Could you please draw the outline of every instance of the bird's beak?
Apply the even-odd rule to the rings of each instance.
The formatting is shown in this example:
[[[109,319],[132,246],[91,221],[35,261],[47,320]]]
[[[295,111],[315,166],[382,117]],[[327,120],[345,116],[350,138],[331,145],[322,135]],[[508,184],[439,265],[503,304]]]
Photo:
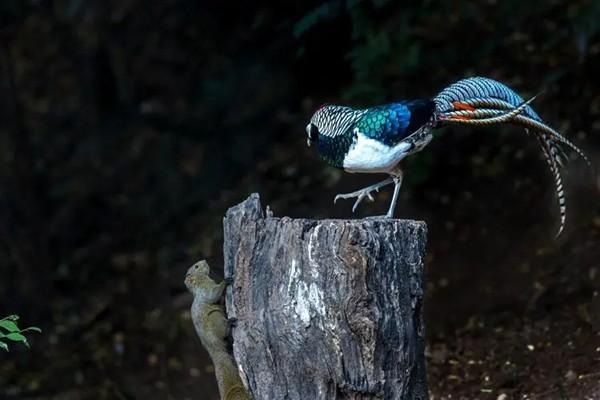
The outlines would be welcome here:
[[[307,145],[309,148],[311,144],[310,135],[310,124],[311,126],[310,122],[306,127],[307,137]]]

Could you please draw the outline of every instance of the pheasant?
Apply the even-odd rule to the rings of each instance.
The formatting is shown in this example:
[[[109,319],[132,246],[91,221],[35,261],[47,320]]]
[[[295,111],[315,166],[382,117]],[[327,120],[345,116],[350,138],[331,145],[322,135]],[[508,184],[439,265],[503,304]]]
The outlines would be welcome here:
[[[389,175],[387,179],[351,193],[339,194],[334,198],[334,204],[339,199],[356,199],[352,211],[366,198],[374,202],[373,193],[387,185],[394,183],[394,191],[386,217],[393,217],[404,173],[399,163],[407,156],[420,151],[431,142],[433,129],[450,124],[472,125],[513,124],[519,125],[537,138],[554,179],[560,214],[560,224],[557,237],[563,232],[566,216],[566,206],[561,174],[561,170],[568,158],[563,148],[570,148],[591,166],[590,161],[578,147],[544,122],[530,106],[535,97],[526,101],[507,86],[497,81],[483,77],[473,77],[461,80],[447,87],[431,100],[415,100],[403,101],[362,109],[333,105],[324,105],[315,112],[306,128],[308,146],[315,144],[320,157],[331,165],[352,173],[385,173]]]

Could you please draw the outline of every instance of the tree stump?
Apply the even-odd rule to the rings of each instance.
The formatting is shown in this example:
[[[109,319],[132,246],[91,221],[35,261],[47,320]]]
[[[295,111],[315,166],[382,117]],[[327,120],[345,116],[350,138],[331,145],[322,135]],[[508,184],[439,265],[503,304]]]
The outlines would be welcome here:
[[[234,276],[234,283],[228,291],[226,303],[229,317],[237,317],[237,325],[233,332],[234,352],[242,378],[255,400],[290,399],[428,399],[424,352],[425,345],[422,306],[424,292],[423,267],[426,239],[426,226],[425,222],[379,218],[352,220],[320,220],[277,218],[263,212],[258,195],[254,193],[244,202],[228,210],[224,220],[225,276]]]

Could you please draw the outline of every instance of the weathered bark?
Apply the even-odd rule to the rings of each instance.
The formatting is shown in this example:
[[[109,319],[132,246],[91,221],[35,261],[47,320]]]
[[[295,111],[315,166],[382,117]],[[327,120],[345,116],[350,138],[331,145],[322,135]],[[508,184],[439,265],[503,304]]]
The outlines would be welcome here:
[[[257,193],[244,202],[228,210],[224,220],[225,238],[225,275],[236,277],[227,297],[227,313],[238,320],[234,333],[234,354],[239,365],[242,377],[255,400],[294,399],[428,399],[424,355],[424,328],[422,319],[423,281],[423,262],[426,239],[426,225],[422,222],[379,218],[355,220],[318,220],[277,218],[264,214]]]

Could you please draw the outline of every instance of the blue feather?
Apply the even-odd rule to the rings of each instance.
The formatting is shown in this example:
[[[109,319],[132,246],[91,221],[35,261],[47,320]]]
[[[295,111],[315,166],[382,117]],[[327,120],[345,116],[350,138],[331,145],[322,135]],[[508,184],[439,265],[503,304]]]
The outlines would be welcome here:
[[[432,101],[424,100],[415,100],[392,103],[375,107],[368,109],[356,124],[356,128],[367,137],[377,140],[389,146],[394,146],[421,127],[430,120],[433,115],[435,105]]]

